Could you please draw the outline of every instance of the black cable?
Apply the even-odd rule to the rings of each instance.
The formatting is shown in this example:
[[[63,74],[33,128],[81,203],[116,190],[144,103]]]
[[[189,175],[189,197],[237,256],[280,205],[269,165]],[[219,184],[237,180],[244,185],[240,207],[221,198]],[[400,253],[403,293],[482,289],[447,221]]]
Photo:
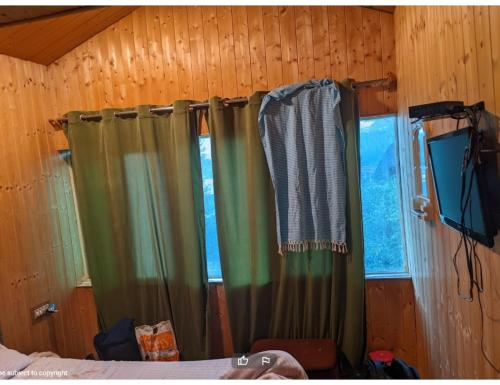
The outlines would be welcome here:
[[[473,301],[474,295],[474,288],[476,288],[480,310],[481,320],[481,334],[480,345],[482,354],[485,360],[497,374],[500,374],[500,370],[490,358],[487,354],[484,345],[484,311],[481,294],[484,292],[483,271],[482,264],[477,252],[477,242],[467,235],[465,224],[465,217],[468,210],[470,224],[472,224],[472,210],[471,193],[476,170],[476,165],[480,164],[480,152],[482,140],[482,135],[479,131],[479,123],[482,116],[481,111],[477,111],[473,108],[465,108],[465,113],[470,123],[472,128],[468,147],[464,153],[464,158],[462,166],[462,176],[460,197],[461,209],[461,232],[460,241],[453,257],[453,263],[457,277],[457,292],[460,298],[469,301]],[[457,257],[462,245],[465,250],[465,256],[469,279],[469,297],[462,295],[460,291],[460,275],[457,263]],[[470,166],[470,176],[469,183],[466,190],[466,182],[467,170]],[[458,130],[462,116],[451,116],[457,120],[457,124],[456,129]],[[500,320],[491,319],[492,321],[497,322]]]
[[[486,352],[484,345],[484,312],[481,294],[482,292],[478,290],[478,301],[480,306],[481,322],[481,338],[480,342],[481,350],[483,356],[487,362],[494,370],[497,374],[500,374],[500,368],[495,365],[493,361],[489,358]]]

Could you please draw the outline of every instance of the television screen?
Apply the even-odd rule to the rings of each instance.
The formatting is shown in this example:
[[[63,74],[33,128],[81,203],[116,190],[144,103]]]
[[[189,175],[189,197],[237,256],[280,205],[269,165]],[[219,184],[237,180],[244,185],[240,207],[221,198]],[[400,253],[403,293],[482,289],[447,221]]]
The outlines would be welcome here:
[[[427,141],[435,189],[439,206],[440,219],[444,223],[460,231],[465,231],[468,236],[489,247],[493,247],[496,226],[493,219],[488,211],[488,187],[485,179],[487,163],[476,165],[471,162],[462,174],[462,169],[464,162],[464,155],[470,144],[471,128],[467,127],[450,133],[428,139]],[[465,202],[465,195],[470,188],[470,205],[463,213],[462,206]],[[462,185],[464,181],[464,198],[462,204]]]

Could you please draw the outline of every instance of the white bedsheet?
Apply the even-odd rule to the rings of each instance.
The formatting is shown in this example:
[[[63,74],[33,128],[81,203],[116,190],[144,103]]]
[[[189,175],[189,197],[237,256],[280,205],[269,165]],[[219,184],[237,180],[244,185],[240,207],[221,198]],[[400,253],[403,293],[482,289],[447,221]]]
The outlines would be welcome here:
[[[53,358],[45,358],[38,358],[13,379],[53,379],[57,378],[70,379],[208,379],[231,378],[258,378],[263,375],[262,371],[246,369],[236,370],[231,366],[231,358],[222,359],[195,361],[167,362],[136,362],[114,361],[101,361]],[[278,377],[305,379],[307,377],[302,367],[292,356],[285,352],[279,351],[271,351],[280,358],[273,368],[267,370],[265,374],[273,373]]]
[[[9,349],[4,346],[0,344],[0,379],[9,379],[15,376],[16,372],[21,371],[32,363],[35,359],[14,350]]]

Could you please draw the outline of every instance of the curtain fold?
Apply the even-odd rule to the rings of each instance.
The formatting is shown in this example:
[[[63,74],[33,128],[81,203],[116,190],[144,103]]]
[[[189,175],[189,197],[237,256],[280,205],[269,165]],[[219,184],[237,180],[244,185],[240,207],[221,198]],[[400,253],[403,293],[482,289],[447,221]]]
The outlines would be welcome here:
[[[100,112],[103,118],[100,122],[82,121],[78,111],[69,113],[67,132],[70,144],[76,191],[87,259],[99,316],[103,327],[108,328],[123,317],[134,318],[138,324],[152,324],[168,319],[172,321],[182,359],[207,359],[208,349],[207,326],[208,304],[207,296],[208,282],[206,266],[204,215],[201,169],[197,129],[198,125],[197,113],[185,110],[190,101],[175,101],[173,113],[162,116],[150,114],[150,106],[139,106],[137,119],[115,118],[116,109],[107,109]]]
[[[222,100],[217,97],[211,98],[208,119],[211,137],[219,244],[222,271],[235,352],[247,352],[255,339],[276,337],[285,338],[334,338],[352,364],[359,364],[363,360],[365,341],[364,305],[364,273],[359,176],[359,118],[356,96],[348,82],[339,85],[341,92],[341,111],[345,134],[348,193],[347,212],[348,256],[325,250],[278,254],[274,192],[259,133],[257,118],[264,92],[259,92],[251,96],[246,106],[225,107]]]

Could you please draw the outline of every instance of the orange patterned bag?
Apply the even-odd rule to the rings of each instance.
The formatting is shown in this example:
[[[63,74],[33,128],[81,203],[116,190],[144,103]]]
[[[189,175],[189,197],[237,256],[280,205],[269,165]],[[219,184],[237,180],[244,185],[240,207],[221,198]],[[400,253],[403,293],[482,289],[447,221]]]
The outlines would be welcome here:
[[[177,349],[174,332],[170,321],[163,321],[153,326],[147,325],[139,326],[135,328],[135,332],[138,343],[143,361],[179,361],[179,352]]]

